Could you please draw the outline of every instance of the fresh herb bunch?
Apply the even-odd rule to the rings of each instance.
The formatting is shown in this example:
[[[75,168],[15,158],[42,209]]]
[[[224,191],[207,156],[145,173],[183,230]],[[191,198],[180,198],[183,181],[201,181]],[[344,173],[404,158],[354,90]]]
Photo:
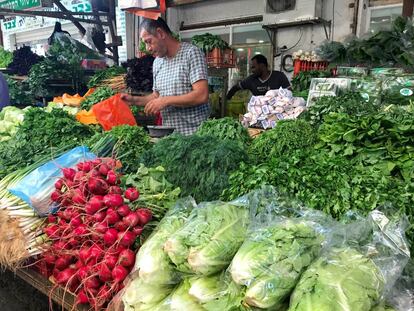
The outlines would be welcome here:
[[[118,159],[122,162],[124,171],[127,173],[134,173],[138,171],[139,165],[139,160],[141,156],[144,152],[152,147],[149,136],[142,127],[136,126],[124,125],[112,127],[112,129],[107,133],[117,138],[118,142],[115,147],[114,151]]]
[[[0,47],[0,68],[5,68],[12,62],[13,58],[13,53],[6,50],[1,46]]]
[[[207,135],[216,137],[223,140],[228,139],[240,142],[243,146],[247,146],[251,142],[251,138],[248,133],[247,129],[242,126],[241,123],[234,119],[229,117],[223,118],[210,120],[203,122],[197,131],[197,135],[203,136]]]
[[[48,52],[48,56],[57,58],[60,62],[74,64],[80,66],[80,62],[84,59],[100,59],[103,57],[96,52],[80,42],[75,40],[68,36],[62,36],[53,41],[55,42],[50,46]]]
[[[198,201],[209,201],[217,199],[225,188],[228,186],[228,177],[232,171],[238,168],[240,162],[247,161],[247,156],[246,152],[237,142],[226,140],[224,141],[215,137],[194,135],[188,136],[173,135],[164,138],[155,144],[153,148],[144,153],[141,160],[147,167],[152,167],[160,165],[165,167],[167,173],[166,177],[173,184],[181,188],[183,196],[191,195]]]
[[[107,87],[98,87],[92,94],[88,96],[83,100],[81,104],[81,108],[86,110],[90,110],[94,104],[98,103],[114,95],[115,95],[115,93],[111,88]]]
[[[65,148],[70,149],[76,146],[80,145],[94,134],[93,130],[77,121],[74,116],[70,115],[61,109],[53,109],[50,113],[46,112],[40,108],[31,108],[26,112],[24,120],[20,125],[16,134],[12,139],[4,143],[0,144],[0,178],[2,178],[10,172],[34,163],[39,158],[47,154],[52,153],[58,148]]]
[[[299,92],[308,91],[310,87],[311,81],[314,78],[323,78],[330,77],[330,73],[327,71],[318,71],[314,70],[316,71],[304,71],[300,72],[295,76],[292,78],[291,82],[292,88],[294,92]]]
[[[29,84],[25,81],[18,81],[13,79],[6,75],[5,77],[8,85],[9,92],[10,98],[10,102],[12,105],[21,106],[27,106],[31,105],[34,101],[34,99],[29,89]]]
[[[140,58],[131,59],[121,65],[128,70],[125,78],[125,82],[127,86],[132,92],[139,93],[151,92],[153,85],[153,73],[152,69],[153,67],[154,57],[150,55],[147,55]]]
[[[91,78],[87,84],[88,88],[92,88],[100,86],[103,82],[104,81],[116,76],[126,73],[126,70],[122,67],[117,66],[113,66],[103,70],[101,70],[95,73]]]
[[[193,44],[202,50],[206,53],[207,53],[211,51],[215,48],[217,48],[223,50],[229,48],[229,44],[218,36],[208,33],[207,33],[200,35],[196,35],[192,37],[192,44]]]
[[[44,58],[32,52],[30,46],[23,46],[13,52],[13,61],[8,65],[7,69],[9,69],[12,74],[23,75],[28,75],[29,72],[33,65],[38,63]]]
[[[324,116],[332,112],[345,113],[351,115],[360,115],[378,112],[382,108],[373,101],[366,102],[362,97],[360,93],[356,92],[349,92],[343,94],[336,97],[328,96],[319,97],[308,109],[301,117],[308,121],[313,125],[318,126],[322,124]]]
[[[49,86],[47,82],[48,80],[59,79],[69,79],[72,83],[74,90],[79,89],[83,83],[82,78],[82,72],[80,71],[80,67],[76,69],[73,65],[66,63],[62,63],[54,58],[48,57],[33,66],[30,71],[28,78],[28,82],[30,91],[34,96],[45,97],[54,95],[53,87]]]
[[[275,128],[264,132],[252,142],[249,152],[252,159],[256,159],[257,163],[265,162],[270,158],[277,158],[284,155],[288,155],[297,150],[303,150],[314,145],[317,141],[317,132],[308,122],[298,119],[296,120],[283,120],[278,122]]]

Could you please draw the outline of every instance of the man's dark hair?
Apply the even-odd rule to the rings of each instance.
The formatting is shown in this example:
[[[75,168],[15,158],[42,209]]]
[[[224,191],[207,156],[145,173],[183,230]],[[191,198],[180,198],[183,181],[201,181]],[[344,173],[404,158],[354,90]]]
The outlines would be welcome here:
[[[251,58],[252,62],[254,59],[259,64],[263,64],[267,66],[268,66],[268,62],[266,57],[264,55],[260,54],[258,54]]]
[[[165,21],[160,17],[156,20],[145,18],[144,18],[140,25],[141,28],[146,30],[148,32],[153,35],[157,34],[156,33],[157,28],[159,28],[166,32],[167,34],[172,35],[172,31],[171,30]]]

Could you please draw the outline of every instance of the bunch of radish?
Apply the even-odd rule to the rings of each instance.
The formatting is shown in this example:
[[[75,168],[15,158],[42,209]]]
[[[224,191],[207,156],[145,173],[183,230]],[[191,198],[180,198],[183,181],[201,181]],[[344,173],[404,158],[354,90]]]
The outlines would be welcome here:
[[[51,195],[51,199],[59,208],[56,214],[48,215],[48,225],[43,230],[51,241],[51,247],[42,255],[43,273],[53,277],[57,285],[64,287],[77,295],[77,304],[89,304],[96,310],[103,309],[111,299],[123,286],[123,282],[133,267],[135,259],[136,240],[152,217],[151,211],[145,208],[139,208],[133,211],[128,204],[138,199],[139,193],[137,189],[131,188],[124,190],[120,188],[120,175],[116,170],[116,162],[112,159],[98,159],[91,161],[79,163],[77,169],[69,168],[63,168],[63,177],[56,181],[55,190]]]

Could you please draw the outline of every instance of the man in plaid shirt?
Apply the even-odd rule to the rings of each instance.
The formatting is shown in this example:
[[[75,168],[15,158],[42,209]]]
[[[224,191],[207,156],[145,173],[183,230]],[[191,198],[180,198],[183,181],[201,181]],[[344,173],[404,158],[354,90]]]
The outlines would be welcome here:
[[[194,133],[202,122],[208,118],[210,111],[208,103],[208,95],[207,66],[205,57],[202,51],[196,47],[188,43],[181,43],[172,37],[172,33],[168,26],[163,19],[159,18],[157,20],[145,19],[141,24],[141,37],[147,46],[147,50],[153,54],[156,58],[153,65],[153,75],[154,79],[153,88],[153,94],[146,96],[133,96],[125,94],[121,98],[133,105],[145,106],[145,112],[148,114],[154,114],[160,111],[164,126],[174,127],[176,132],[186,135]]]

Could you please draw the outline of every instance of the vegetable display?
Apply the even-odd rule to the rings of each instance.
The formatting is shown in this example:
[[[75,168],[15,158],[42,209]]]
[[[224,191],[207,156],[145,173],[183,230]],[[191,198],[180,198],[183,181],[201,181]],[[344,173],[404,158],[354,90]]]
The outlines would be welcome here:
[[[56,180],[55,186],[56,190],[51,194],[51,200],[60,206],[59,211],[55,215],[48,215],[48,225],[44,231],[52,243],[49,249],[42,255],[42,259],[45,264],[45,273],[54,277],[56,283],[69,289],[77,295],[77,304],[83,304],[88,303],[97,310],[104,308],[113,296],[122,288],[121,284],[131,270],[135,262],[135,246],[136,239],[141,233],[145,225],[151,220],[152,214],[150,210],[141,208],[135,210],[129,209],[129,203],[134,201],[139,197],[131,194],[133,189],[137,193],[136,188],[123,191],[118,185],[120,176],[116,173],[116,161],[112,159],[107,160],[99,158],[95,160],[78,163],[77,168],[62,168],[64,177]]]
[[[50,113],[46,112],[39,108],[31,108],[26,111],[24,120],[19,126],[16,133],[11,140],[0,144],[0,178],[19,168],[35,163],[37,159],[47,154],[53,154],[53,150],[64,147],[68,150],[76,146],[81,144],[93,135],[93,130],[77,121],[74,117],[65,112],[60,109],[53,109]]]
[[[140,58],[131,59],[121,65],[128,70],[125,78],[125,82],[128,89],[133,93],[138,93],[140,94],[145,93],[152,92],[153,84],[153,74],[152,70],[153,64],[155,58],[151,55],[147,55]]]
[[[192,37],[192,44],[193,44],[198,47],[206,53],[207,53],[214,49],[215,48],[222,50],[229,48],[229,47],[228,43],[219,37],[220,36],[209,34],[211,33],[207,33],[200,35],[196,35]]]
[[[164,250],[180,272],[210,275],[220,271],[229,264],[232,258],[244,240],[249,222],[249,211],[244,207],[230,204],[216,203],[212,203],[195,210],[190,216],[190,220],[177,232],[168,238],[164,246]]]
[[[238,121],[234,119],[229,117],[225,117],[225,118],[210,120],[203,122],[197,131],[197,134],[201,136],[206,135],[213,136],[222,139],[227,139],[231,140],[238,141],[245,146],[250,143],[251,139],[246,128],[243,127]]]
[[[81,104],[81,108],[86,110],[90,110],[94,104],[96,104],[114,95],[115,95],[115,93],[111,88],[107,87],[98,87],[92,94],[88,96],[83,100]]]
[[[229,269],[234,282],[247,287],[244,299],[247,304],[253,307],[258,307],[263,309],[270,308],[278,308],[289,295],[294,288],[301,274],[311,263],[318,254],[323,240],[322,236],[315,232],[311,225],[304,222],[296,222],[287,220],[282,223],[260,228],[251,233],[236,254]]]
[[[119,75],[124,74],[126,70],[123,67],[113,66],[106,69],[96,72],[91,78],[87,84],[88,88],[92,88],[102,86],[105,80],[106,80]]]
[[[30,46],[24,46],[14,51],[13,52],[13,61],[8,64],[7,69],[9,69],[12,74],[23,75],[27,75],[34,64],[36,64],[42,60],[43,58],[32,52]]]
[[[10,139],[16,134],[19,124],[23,123],[25,111],[21,109],[12,106],[8,106],[3,108],[0,112],[0,142],[2,142]]]
[[[6,50],[1,46],[0,47],[0,68],[5,68],[12,62],[13,58],[13,53]]]
[[[162,165],[166,170],[166,176],[169,181],[180,188],[183,196],[191,195],[198,201],[205,201],[217,199],[220,194],[228,185],[228,177],[231,172],[236,169],[241,161],[247,160],[247,153],[237,142],[231,141],[224,141],[215,137],[194,135],[190,136],[173,135],[162,139],[149,150],[145,152],[142,157],[142,162],[148,167]]]
[[[357,251],[350,248],[343,249],[334,249],[328,254],[317,259],[303,274],[291,297],[289,311],[316,310],[325,311],[355,311],[370,310],[379,300],[384,283],[384,281],[376,265],[368,258]]]

